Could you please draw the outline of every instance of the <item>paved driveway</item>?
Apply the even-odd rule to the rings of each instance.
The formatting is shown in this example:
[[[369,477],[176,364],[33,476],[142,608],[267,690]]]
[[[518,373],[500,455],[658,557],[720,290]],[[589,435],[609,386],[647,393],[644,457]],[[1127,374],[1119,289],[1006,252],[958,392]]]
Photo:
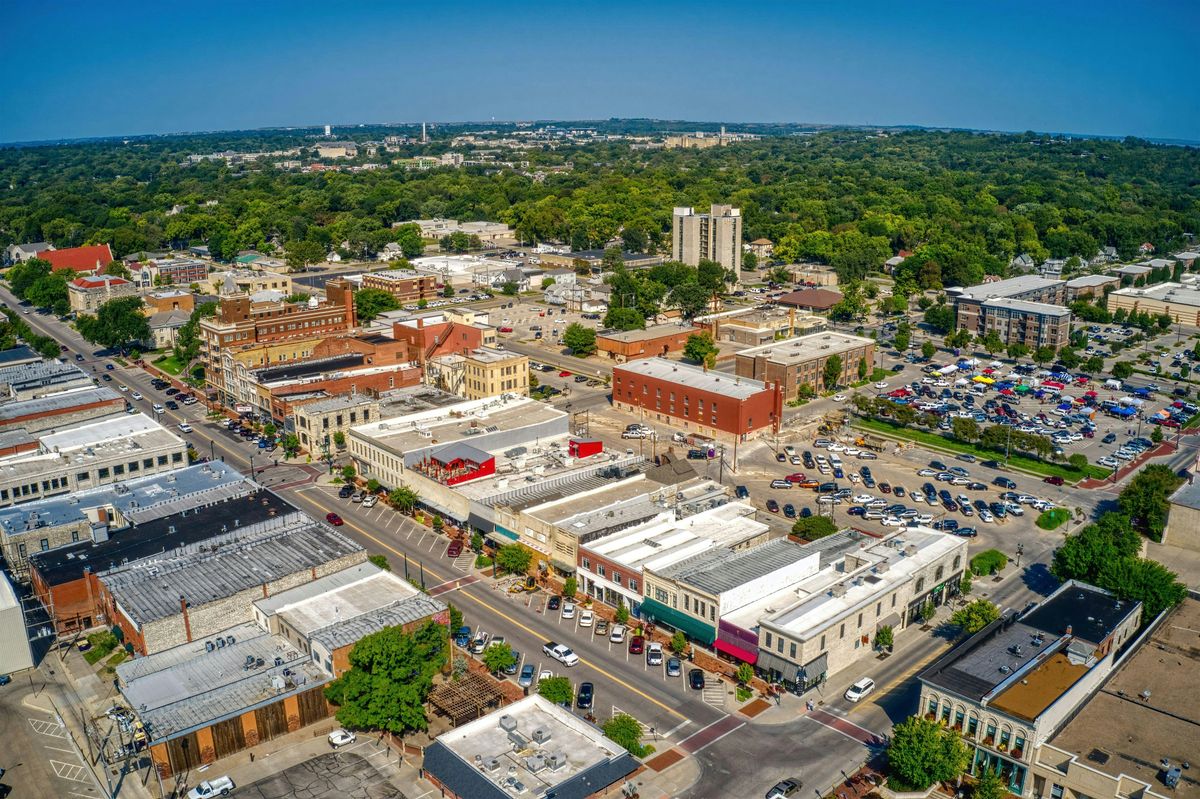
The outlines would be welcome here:
[[[293,766],[281,772],[250,785],[238,786],[237,796],[246,799],[283,799],[287,797],[303,797],[307,799],[406,799],[404,793],[392,785],[370,760],[350,750],[321,755]]]

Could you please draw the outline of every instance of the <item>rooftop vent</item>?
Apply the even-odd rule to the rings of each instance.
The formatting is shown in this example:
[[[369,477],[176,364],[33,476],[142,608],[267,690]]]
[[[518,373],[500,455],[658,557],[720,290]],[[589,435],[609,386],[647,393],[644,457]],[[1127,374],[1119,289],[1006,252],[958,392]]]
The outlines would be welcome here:
[[[499,719],[499,727],[503,730],[507,732],[515,730],[517,726],[517,721],[511,714],[502,714]]]
[[[550,729],[541,725],[533,730],[531,736],[533,741],[540,744],[544,744],[552,738]]]

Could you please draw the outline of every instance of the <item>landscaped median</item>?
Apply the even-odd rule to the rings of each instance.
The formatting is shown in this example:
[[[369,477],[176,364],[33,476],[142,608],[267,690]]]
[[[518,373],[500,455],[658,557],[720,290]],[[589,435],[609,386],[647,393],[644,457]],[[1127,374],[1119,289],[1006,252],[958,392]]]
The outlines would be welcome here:
[[[859,418],[854,421],[854,427],[880,433],[893,438],[910,441],[929,448],[945,452],[970,454],[982,459],[1003,459],[1003,452],[998,453],[989,449],[949,438],[930,432],[901,426],[881,420]],[[1087,477],[1102,479],[1110,474],[1111,470],[1091,464],[1077,470],[1068,465],[1047,462],[1023,455],[1015,454],[1006,459],[1007,467],[1044,476],[1059,476],[1066,480],[1077,481]]]

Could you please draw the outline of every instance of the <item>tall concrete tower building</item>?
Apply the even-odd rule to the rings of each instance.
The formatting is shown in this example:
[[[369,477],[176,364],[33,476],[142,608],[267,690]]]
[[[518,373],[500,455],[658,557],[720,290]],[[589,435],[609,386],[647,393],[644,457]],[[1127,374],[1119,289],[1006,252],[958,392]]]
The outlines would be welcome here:
[[[727,205],[713,204],[708,213],[697,213],[692,207],[675,207],[673,214],[672,239],[672,259],[695,267],[701,260],[712,260],[739,274],[742,263],[742,220],[740,209]]]

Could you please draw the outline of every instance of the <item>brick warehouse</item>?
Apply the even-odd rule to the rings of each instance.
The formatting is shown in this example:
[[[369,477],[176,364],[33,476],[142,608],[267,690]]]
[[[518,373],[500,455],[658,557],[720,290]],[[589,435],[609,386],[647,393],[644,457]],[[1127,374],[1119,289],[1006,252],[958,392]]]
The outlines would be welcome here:
[[[741,351],[736,356],[736,374],[743,377],[772,382],[782,385],[785,397],[790,401],[798,396],[801,387],[807,385],[816,393],[824,389],[824,371],[830,358],[837,356],[841,362],[837,385],[847,386],[858,380],[858,370],[860,363],[865,361],[868,370],[873,367],[875,342],[871,339],[834,332],[822,332],[771,343]]]
[[[736,443],[765,431],[777,432],[782,419],[783,397],[781,385],[706,370],[702,368],[659,358],[647,358],[613,368],[613,406],[649,421],[659,421],[725,442]]]
[[[151,654],[214,634],[233,624],[252,620],[252,602],[364,561],[367,554],[361,547],[328,526],[301,513],[291,513],[161,554],[133,561],[99,576],[100,606],[109,619],[123,630],[124,638],[139,654]]]

